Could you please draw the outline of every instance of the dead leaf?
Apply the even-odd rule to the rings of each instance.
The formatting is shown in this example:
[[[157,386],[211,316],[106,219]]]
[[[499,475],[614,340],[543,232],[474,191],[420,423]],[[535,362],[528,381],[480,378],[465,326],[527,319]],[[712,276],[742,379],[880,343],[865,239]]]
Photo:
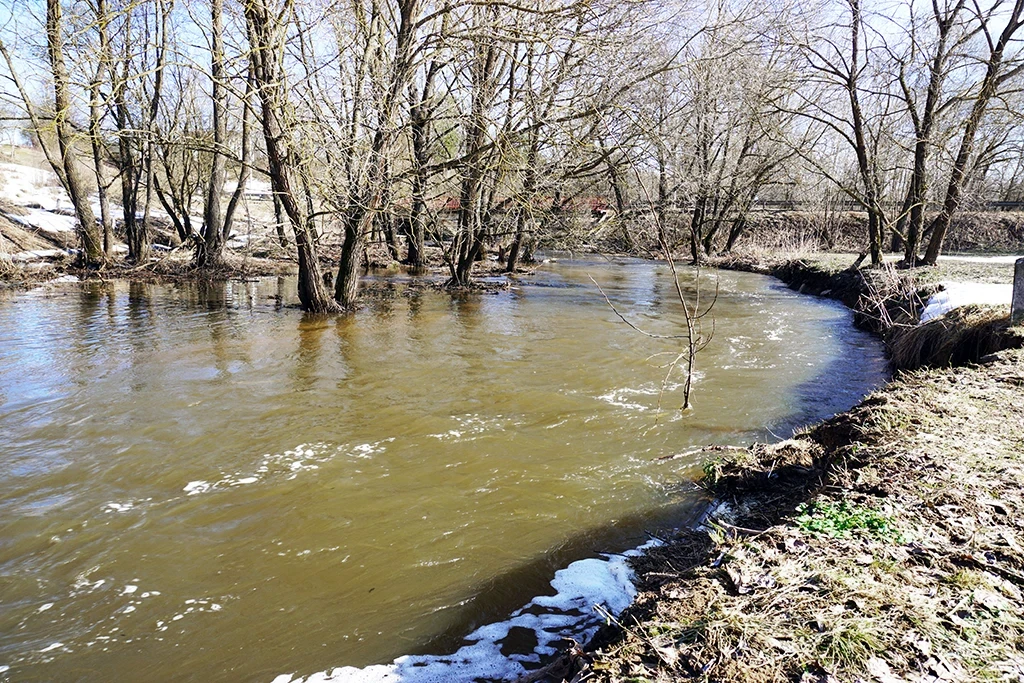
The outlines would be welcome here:
[[[906,683],[904,679],[892,673],[890,666],[885,660],[877,657],[873,657],[868,660],[866,667],[873,680],[879,681],[881,683]]]

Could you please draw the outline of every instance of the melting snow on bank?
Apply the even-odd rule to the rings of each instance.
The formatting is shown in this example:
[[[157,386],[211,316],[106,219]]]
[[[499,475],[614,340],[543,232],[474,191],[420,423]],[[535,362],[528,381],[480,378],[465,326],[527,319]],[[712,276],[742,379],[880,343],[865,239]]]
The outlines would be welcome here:
[[[437,683],[483,679],[507,680],[528,673],[523,664],[538,664],[542,656],[555,654],[557,641],[569,636],[583,642],[593,636],[604,620],[594,607],[599,606],[616,616],[631,603],[636,593],[626,559],[659,543],[652,541],[642,546],[618,556],[580,560],[557,572],[551,584],[557,594],[537,597],[514,613],[508,620],[483,626],[468,635],[463,646],[453,654],[445,656],[402,656],[390,664],[370,666],[365,668],[341,667],[303,677],[286,673],[274,679],[272,683]],[[502,643],[513,629],[526,629],[534,634],[538,643],[531,654],[502,655]]]
[[[968,305],[1010,305],[1012,297],[1012,284],[997,284],[950,282],[941,282],[944,290],[931,296],[922,313],[921,322],[923,323],[946,314],[953,309]]]

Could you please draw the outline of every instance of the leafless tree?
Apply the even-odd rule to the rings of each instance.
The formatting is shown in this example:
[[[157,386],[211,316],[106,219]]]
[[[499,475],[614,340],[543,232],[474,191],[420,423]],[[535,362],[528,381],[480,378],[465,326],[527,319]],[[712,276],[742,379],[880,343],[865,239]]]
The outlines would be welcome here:
[[[998,15],[995,11],[1001,3],[984,12],[976,5],[982,32],[988,48],[988,54],[983,63],[985,71],[962,129],[959,146],[951,171],[941,210],[930,226],[931,235],[923,261],[926,265],[934,265],[941,252],[943,243],[953,217],[960,207],[974,149],[975,139],[991,102],[1011,79],[1019,75],[1024,68],[1019,49],[1015,45],[1015,37],[1024,24],[1024,0],[1015,0],[1008,15]],[[996,36],[993,31],[997,17],[1004,22],[1002,31]]]
[[[244,9],[253,81],[261,106],[261,120],[272,187],[291,223],[298,253],[299,265],[298,293],[303,310],[316,313],[336,312],[341,308],[330,296],[324,282],[319,263],[317,246],[314,238],[315,230],[310,214],[298,199],[295,184],[297,153],[291,141],[293,133],[289,128],[295,123],[289,120],[291,111],[285,83],[286,76],[282,62],[288,24],[287,20],[294,0],[284,0],[271,6],[267,0],[247,0]]]

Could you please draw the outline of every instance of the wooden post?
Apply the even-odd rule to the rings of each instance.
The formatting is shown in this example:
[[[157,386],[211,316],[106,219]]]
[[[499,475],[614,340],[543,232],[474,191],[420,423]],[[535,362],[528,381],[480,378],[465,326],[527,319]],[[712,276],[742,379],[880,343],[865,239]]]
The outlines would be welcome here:
[[[1015,269],[1011,310],[1011,325],[1015,325],[1024,324],[1024,258],[1018,258],[1015,263]]]

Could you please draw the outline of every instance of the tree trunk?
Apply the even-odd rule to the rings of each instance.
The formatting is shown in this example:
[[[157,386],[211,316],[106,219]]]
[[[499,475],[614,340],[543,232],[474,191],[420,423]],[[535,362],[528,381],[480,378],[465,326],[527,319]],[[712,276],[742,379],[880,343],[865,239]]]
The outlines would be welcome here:
[[[340,307],[330,296],[325,286],[319,264],[316,244],[311,237],[311,228],[306,216],[293,191],[294,153],[288,146],[289,137],[281,119],[287,105],[287,96],[283,81],[284,75],[280,59],[285,27],[279,24],[266,5],[266,0],[248,0],[244,6],[254,84],[260,96],[262,113],[263,132],[272,187],[292,225],[299,260],[298,293],[303,310],[315,313],[339,312]]]
[[[859,77],[861,69],[859,62],[860,45],[859,41],[862,18],[860,0],[851,0],[851,51],[849,75],[847,81],[847,89],[851,112],[855,151],[861,180],[864,187],[864,207],[868,214],[869,239],[868,250],[870,252],[872,265],[880,265],[882,261],[882,242],[884,238],[885,224],[884,215],[879,202],[880,198],[877,183],[877,175],[869,153],[864,119],[859,96]]]
[[[70,123],[71,106],[69,90],[70,79],[64,59],[61,9],[60,0],[47,0],[46,7],[47,50],[53,79],[54,93],[54,124],[57,137],[66,189],[73,205],[79,224],[79,236],[82,244],[83,260],[87,266],[101,266],[105,261],[101,235],[93,213],[77,163],[73,139],[73,129]]]
[[[428,181],[428,167],[432,158],[430,141],[432,117],[437,106],[433,94],[433,84],[440,67],[436,60],[432,60],[427,70],[422,91],[416,92],[415,86],[410,86],[410,98],[414,103],[410,110],[410,132],[413,150],[414,171],[412,181],[412,204],[411,208],[408,240],[409,246],[406,263],[419,270],[426,266],[425,241],[427,214],[426,194]]]
[[[921,116],[917,118],[909,88],[901,70],[900,79],[915,127],[916,138],[914,152],[914,162],[911,179],[903,210],[908,215],[905,225],[903,245],[905,266],[914,267],[917,263],[917,254],[924,227],[924,216],[926,205],[927,179],[927,156],[944,81],[946,77],[947,41],[953,25],[966,0],[960,0],[944,15],[939,14],[938,5],[933,5],[933,13],[939,36],[935,53],[929,67],[929,80],[924,110]]]
[[[426,266],[425,244],[426,208],[423,196],[414,189],[411,211],[408,227],[408,249],[406,263],[416,269],[420,269]]]
[[[160,0],[160,39],[154,73],[154,84],[149,109],[146,127],[146,148],[144,162],[146,171],[145,200],[142,224],[136,222],[134,234],[128,236],[129,260],[139,264],[149,259],[150,244],[149,229],[152,207],[152,197],[155,187],[155,170],[154,163],[155,141],[157,130],[156,122],[161,98],[168,41],[168,29],[170,13],[170,7]]]
[[[103,239],[103,252],[108,259],[111,255],[113,244],[113,220],[110,214],[109,199],[109,184],[106,177],[103,150],[101,125],[103,114],[101,107],[101,88],[105,79],[109,77],[110,55],[108,28],[109,19],[106,7],[106,0],[96,0],[95,13],[99,42],[99,51],[98,62],[93,80],[90,86],[90,104],[89,129],[94,163]]]
[[[355,304],[358,287],[358,257],[362,251],[364,238],[374,227],[378,215],[384,210],[385,200],[389,193],[391,180],[388,170],[388,162],[397,133],[396,122],[401,93],[405,88],[412,66],[412,47],[419,10],[419,0],[398,0],[400,21],[396,37],[394,59],[387,90],[381,106],[378,127],[371,145],[369,170],[363,184],[353,192],[354,205],[346,222],[345,235],[335,289],[335,299],[342,307],[349,308]]]
[[[695,265],[703,260],[701,253],[703,227],[706,211],[708,199],[707,195],[702,192],[697,196],[690,224],[690,248],[692,261]]]
[[[90,135],[100,211],[100,220],[102,227],[103,252],[108,259],[112,253],[113,229],[113,224],[109,206],[108,182],[106,177],[100,123],[102,116],[100,109],[100,82],[98,77],[91,87],[90,104]]]
[[[478,259],[483,247],[483,228],[479,217],[482,170],[474,169],[468,173],[463,183],[460,199],[459,222],[459,247],[455,273],[451,285],[463,287],[470,285],[473,265]]]
[[[224,218],[222,212],[221,198],[226,178],[226,158],[223,151],[227,136],[227,91],[224,85],[223,22],[223,0],[211,0],[211,59],[213,140],[210,178],[206,190],[202,235],[196,246],[195,263],[197,267],[208,268],[217,266],[222,262],[224,241]]]
[[[628,224],[626,219],[627,205],[623,180],[617,166],[611,158],[610,152],[608,152],[606,159],[610,182],[615,200],[617,213],[616,218],[620,225],[625,248],[629,252],[633,252],[637,249],[635,243],[629,231]]]
[[[242,153],[240,170],[235,189],[230,199],[224,215],[221,237],[223,242],[229,238],[237,207],[243,197],[248,179],[251,173],[250,162],[252,155],[252,147],[251,134],[253,111],[251,99],[253,87],[253,79],[251,65],[247,77],[245,94],[242,103],[242,120],[241,143]],[[276,213],[278,220],[278,239],[283,240],[282,246],[287,246],[280,214],[279,203],[275,202]]]
[[[538,183],[537,167],[539,160],[540,136],[538,127],[531,135],[530,147],[527,156],[523,180],[523,201],[517,216],[516,232],[514,240],[510,248],[505,269],[509,273],[514,273],[517,267],[523,250],[524,244],[529,238],[529,233],[527,227],[532,225],[534,220],[533,212]]]
[[[995,96],[1002,81],[1001,73],[1005,48],[1022,25],[1021,15],[1024,10],[1024,0],[1016,0],[1009,18],[998,40],[992,48],[987,63],[986,73],[979,92],[964,127],[959,150],[954,162],[942,209],[931,225],[931,236],[923,261],[927,265],[935,265],[942,249],[944,239],[954,215],[960,207],[964,187],[973,150],[974,141],[977,131],[981,124],[990,101]]]
[[[273,200],[275,212],[276,230],[279,243],[281,247],[288,247],[288,242],[285,230],[286,216],[280,198],[275,191],[273,194]]]
[[[125,18],[124,35],[124,50],[121,56],[120,74],[113,86],[113,94],[118,141],[118,160],[121,189],[121,203],[124,232],[129,243],[137,232],[138,192],[141,176],[138,159],[135,152],[138,137],[127,100],[127,86],[131,69],[131,53],[132,48],[130,19],[132,15],[128,13]]]

